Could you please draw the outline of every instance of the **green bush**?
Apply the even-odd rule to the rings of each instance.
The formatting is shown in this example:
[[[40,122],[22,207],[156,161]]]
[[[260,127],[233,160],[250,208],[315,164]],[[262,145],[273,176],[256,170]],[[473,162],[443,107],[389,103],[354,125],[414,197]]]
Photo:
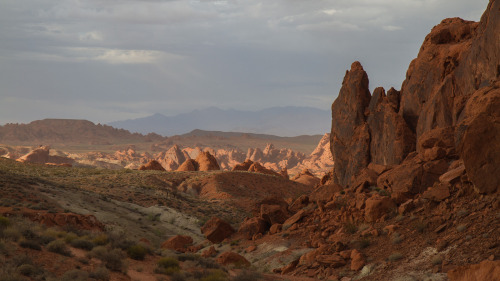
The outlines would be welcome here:
[[[149,253],[149,249],[144,246],[140,244],[137,244],[132,246],[127,249],[127,253],[129,257],[135,260],[144,260],[145,256]]]
[[[94,248],[94,244],[90,241],[84,238],[78,238],[73,240],[72,240],[70,244],[74,247],[77,248],[89,251],[93,249]]]
[[[54,240],[47,245],[47,250],[51,252],[57,253],[66,256],[71,256],[71,253],[69,249],[65,243],[61,240]]]

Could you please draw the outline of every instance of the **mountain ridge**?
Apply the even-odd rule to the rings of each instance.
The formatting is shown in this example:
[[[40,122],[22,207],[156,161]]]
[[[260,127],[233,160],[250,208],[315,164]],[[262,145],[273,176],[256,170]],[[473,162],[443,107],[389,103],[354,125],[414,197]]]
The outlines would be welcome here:
[[[330,129],[330,124],[323,121],[330,116],[330,111],[309,107],[288,106],[284,107],[274,107],[256,111],[246,111],[231,109],[226,110],[215,107],[194,110],[188,113],[179,114],[172,116],[168,116],[158,113],[142,118],[123,120],[106,123],[117,128],[126,129],[130,131],[145,134],[153,132],[165,136],[169,136],[186,134],[196,129],[200,129],[209,131],[242,132],[261,134],[266,134],[286,137],[302,135],[317,135],[322,134]]]

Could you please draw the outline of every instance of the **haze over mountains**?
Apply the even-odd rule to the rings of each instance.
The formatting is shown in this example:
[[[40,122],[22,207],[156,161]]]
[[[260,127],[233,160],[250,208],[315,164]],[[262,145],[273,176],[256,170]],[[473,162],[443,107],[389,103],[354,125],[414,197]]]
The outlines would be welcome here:
[[[324,122],[330,118],[331,111],[308,107],[301,107],[290,106],[286,107],[274,107],[258,111],[224,110],[216,107],[212,107],[172,116],[166,116],[162,114],[156,114],[142,118],[111,122],[107,124],[117,128],[122,128],[134,132],[145,134],[153,132],[161,135],[168,136],[184,134],[196,129],[215,131],[240,132],[267,134],[282,136],[312,135],[323,134],[330,130],[330,126],[329,122]]]

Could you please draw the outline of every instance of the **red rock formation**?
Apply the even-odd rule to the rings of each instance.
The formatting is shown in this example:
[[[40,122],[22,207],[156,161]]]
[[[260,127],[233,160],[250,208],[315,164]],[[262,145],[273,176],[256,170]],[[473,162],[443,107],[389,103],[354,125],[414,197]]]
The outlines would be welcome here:
[[[191,159],[187,159],[177,170],[178,171],[197,171],[199,170],[199,166],[198,164],[195,160]]]
[[[220,243],[225,239],[231,236],[235,231],[230,224],[216,217],[212,217],[209,221],[208,220],[202,228],[201,227],[201,231],[207,238],[207,239],[213,243]]]
[[[201,171],[205,171],[220,170],[220,168],[214,156],[208,152],[202,152],[197,156],[195,160],[198,164],[198,170]]]
[[[292,178],[291,180],[301,183],[308,186],[314,187],[320,183],[320,179],[312,174],[308,169],[305,169],[299,174]]]
[[[164,242],[162,243],[161,248],[167,249],[171,249],[180,252],[185,252],[187,251],[187,247],[193,244],[193,240],[190,236],[182,235],[177,235],[170,238]]]
[[[25,162],[44,164],[48,163],[59,164],[73,164],[74,160],[70,158],[64,156],[54,155],[50,155],[50,147],[46,146],[40,146],[27,154],[19,158],[18,161]]]
[[[369,148],[370,136],[364,113],[367,106],[369,105],[371,96],[368,87],[368,76],[359,62],[354,62],[351,67],[351,70],[346,72],[339,95],[332,105],[332,129],[330,139],[330,144],[335,166],[334,173],[336,182],[344,186],[349,184],[352,177],[357,175],[361,169],[367,166],[369,162]]]
[[[267,230],[269,226],[264,219],[256,217],[254,217],[243,221],[238,230],[238,234],[249,240],[252,239],[253,236],[257,234],[262,234]]]
[[[181,150],[178,145],[173,145],[168,151],[159,153],[159,154],[155,156],[155,159],[168,171],[176,170],[178,167],[188,159],[184,153]]]
[[[478,264],[468,265],[459,267],[455,269],[448,271],[447,275],[450,281],[483,281],[487,280],[492,281],[500,281],[500,260],[493,261],[485,260]]]
[[[165,171],[165,170],[159,162],[155,160],[150,160],[148,163],[139,167],[139,170],[150,170]]]
[[[225,252],[220,255],[216,260],[219,264],[224,265],[229,265],[231,264],[239,267],[243,266],[247,266],[247,267],[251,265],[249,261],[247,260],[242,256],[236,253],[232,252]]]

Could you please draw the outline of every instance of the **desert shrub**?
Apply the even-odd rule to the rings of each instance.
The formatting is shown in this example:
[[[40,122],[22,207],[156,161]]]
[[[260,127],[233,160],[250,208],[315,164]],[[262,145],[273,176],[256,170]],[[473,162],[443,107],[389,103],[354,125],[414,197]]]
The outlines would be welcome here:
[[[391,254],[388,259],[392,262],[397,261],[403,258],[403,255],[400,253],[396,252],[396,253]]]
[[[78,238],[76,239],[75,239],[70,243],[73,247],[89,251],[93,249],[94,248],[94,244],[90,241],[88,239],[82,238]]]
[[[82,270],[74,269],[66,272],[61,276],[59,280],[62,281],[87,281],[89,277],[89,274]]]
[[[462,232],[466,230],[467,229],[467,225],[465,224],[461,224],[456,227],[456,228],[458,232]]]
[[[431,263],[434,265],[438,265],[442,264],[443,260],[442,256],[438,255],[434,256],[431,260]]]
[[[21,233],[19,229],[15,227],[10,226],[3,230],[3,237],[7,239],[12,241],[16,241],[21,237]]]
[[[23,239],[19,242],[19,246],[24,247],[22,248],[27,248],[40,251],[41,250],[41,246],[39,241],[38,240],[30,239]]]
[[[362,238],[364,239],[354,240],[350,241],[350,245],[351,244],[353,248],[358,249],[363,249],[367,247],[371,244],[370,240],[366,238]]]
[[[78,235],[72,232],[70,232],[65,235],[64,240],[66,243],[70,243],[74,240],[78,238]]]
[[[89,277],[100,281],[106,281],[110,280],[110,274],[109,270],[104,267],[99,267],[94,271],[89,274]]]
[[[403,237],[401,237],[401,235],[397,232],[396,232],[392,234],[391,239],[392,243],[395,244],[399,244],[403,241]]]
[[[178,272],[176,273],[175,273],[170,276],[170,280],[173,281],[184,281],[186,280],[186,276],[182,273]]]
[[[127,250],[127,249],[132,246],[136,243],[130,240],[129,240],[124,232],[112,232],[108,234],[108,238],[110,243],[113,248],[119,248],[123,250]]]
[[[199,266],[204,268],[211,269],[216,269],[221,268],[220,264],[219,264],[212,259],[204,259],[202,258],[197,261],[197,262]]]
[[[177,258],[178,260],[183,262],[188,260],[193,261],[199,260],[201,258],[200,256],[193,253],[183,253],[177,256]]]
[[[39,240],[42,245],[46,245],[55,240],[56,238],[52,236],[47,236],[49,235],[42,234],[39,238]]]
[[[101,259],[104,263],[106,267],[107,268],[113,271],[123,271],[126,269],[126,265],[124,261],[125,255],[122,250],[118,249],[114,249],[110,251],[106,251],[102,257],[101,258]]]
[[[19,266],[18,265],[17,272],[25,276],[33,276],[37,275],[40,271],[38,268],[31,264],[23,264]]]
[[[168,268],[172,268],[176,267],[179,268],[179,262],[176,258],[172,257],[163,257],[165,258],[161,258],[158,262],[158,267]]]
[[[107,235],[103,233],[98,235],[93,238],[92,242],[96,245],[102,246],[107,244],[109,243],[109,239]]]
[[[5,217],[0,215],[0,230],[9,227],[11,223],[9,219]]]
[[[71,256],[71,253],[69,249],[65,243],[61,240],[54,240],[47,245],[47,250],[51,252],[52,252],[66,256]]]
[[[356,225],[353,223],[351,222],[347,222],[349,223],[345,223],[344,226],[345,231],[350,234],[354,234],[356,233],[358,229]]]
[[[137,260],[144,260],[145,256],[150,252],[148,248],[143,245],[139,244],[137,244],[132,246],[127,249],[127,253],[130,258]]]
[[[417,221],[419,222],[416,222],[414,226],[415,230],[420,233],[424,233],[427,227],[427,224],[426,223],[422,221]]]
[[[216,270],[211,271],[208,275],[200,279],[200,281],[224,281],[228,280],[227,278],[227,274],[223,271],[218,269],[214,269]]]
[[[260,273],[252,271],[245,270],[241,270],[237,275],[232,278],[231,277],[231,281],[255,281],[260,280],[262,279],[262,275]]]
[[[11,263],[13,265],[16,267],[17,267],[24,264],[33,264],[33,261],[31,257],[26,254],[19,254],[21,255],[17,255],[12,258]]]
[[[155,268],[155,273],[161,274],[172,275],[180,272],[180,269],[179,262],[176,258],[172,257],[164,257],[166,258],[161,258],[158,262],[156,270]]]

